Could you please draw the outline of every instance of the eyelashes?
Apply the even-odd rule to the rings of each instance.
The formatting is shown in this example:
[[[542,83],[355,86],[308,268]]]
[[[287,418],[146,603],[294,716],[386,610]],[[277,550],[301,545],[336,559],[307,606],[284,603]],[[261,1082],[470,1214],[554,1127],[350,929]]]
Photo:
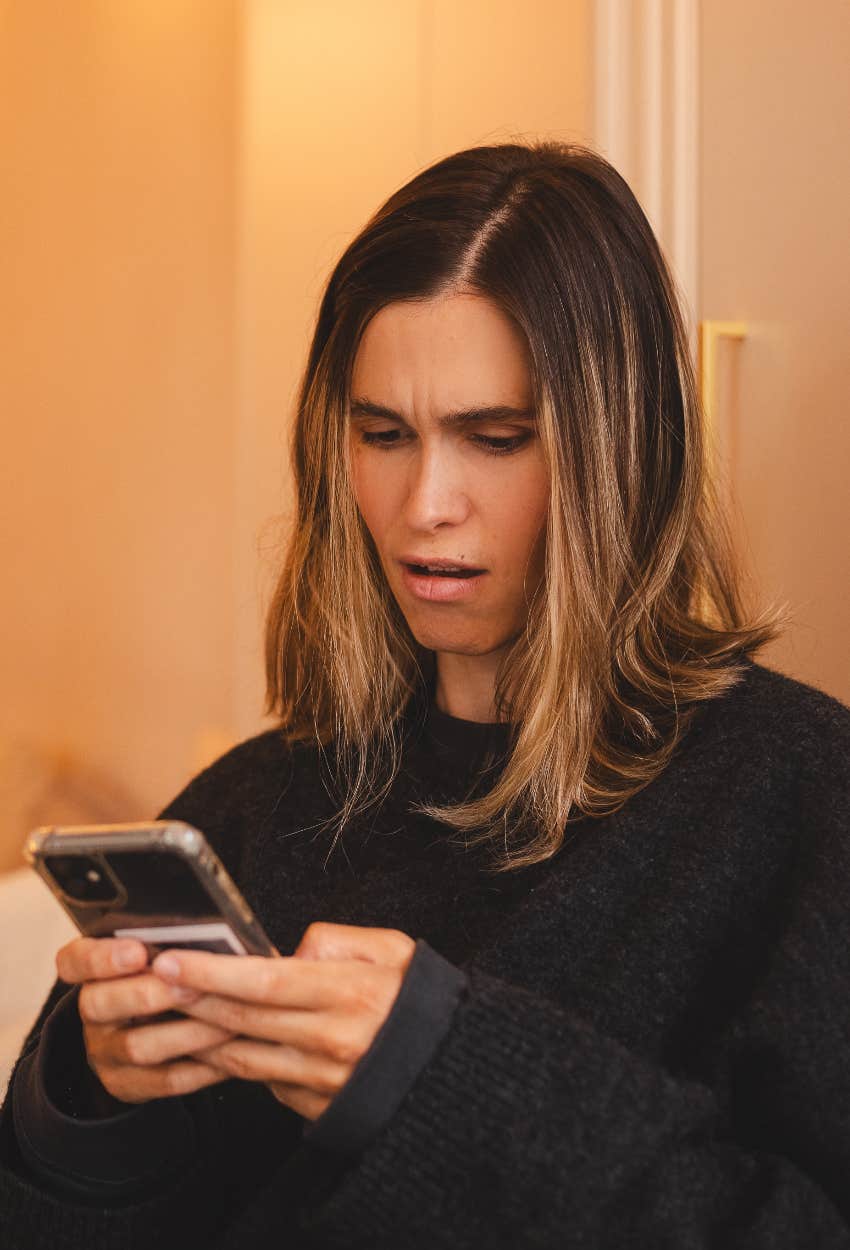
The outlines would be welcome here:
[[[471,441],[491,454],[509,454],[528,443],[532,437],[530,433],[524,433],[518,435],[506,437],[495,437],[480,435],[470,435]]]
[[[500,437],[472,434],[468,435],[469,441],[486,453],[496,455],[506,455],[518,450],[530,441],[533,436],[529,431],[514,436]],[[359,437],[363,444],[388,451],[404,443],[404,439],[399,429],[380,431],[360,431]]]
[[[382,448],[389,448],[400,443],[400,437],[398,429],[389,431],[379,431],[375,432],[365,431],[360,431],[360,438],[363,443],[369,446],[376,446]]]

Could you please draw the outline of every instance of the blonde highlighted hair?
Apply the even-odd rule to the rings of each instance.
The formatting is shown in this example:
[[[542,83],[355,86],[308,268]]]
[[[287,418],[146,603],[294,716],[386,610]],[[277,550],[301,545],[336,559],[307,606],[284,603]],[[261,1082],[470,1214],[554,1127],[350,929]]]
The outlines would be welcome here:
[[[287,740],[331,744],[338,789],[337,832],[382,799],[399,769],[401,718],[411,699],[424,694],[433,672],[433,657],[415,641],[389,589],[351,490],[348,450],[349,396],[354,357],[368,320],[393,300],[425,300],[458,289],[485,296],[515,320],[528,342],[538,429],[551,471],[544,579],[529,606],[526,630],[512,644],[497,677],[497,711],[511,726],[510,755],[490,791],[455,804],[421,809],[452,828],[466,845],[488,844],[495,872],[532,864],[556,854],[571,822],[614,812],[665,768],[699,706],[739,682],[747,659],[778,634],[790,619],[786,604],[751,614],[743,605],[743,577],[707,457],[704,425],[678,297],[657,241],[631,189],[608,162],[584,145],[548,142],[486,146],[459,152],[427,168],[390,197],[347,248],[330,276],[320,308],[297,406],[292,450],[298,503],[294,530],[266,621],[267,710],[277,715]]]

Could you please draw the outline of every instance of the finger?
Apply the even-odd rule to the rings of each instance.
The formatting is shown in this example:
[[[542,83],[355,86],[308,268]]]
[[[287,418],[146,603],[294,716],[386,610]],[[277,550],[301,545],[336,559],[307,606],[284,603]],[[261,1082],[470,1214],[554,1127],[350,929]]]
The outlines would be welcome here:
[[[349,1015],[316,1010],[288,1009],[252,1004],[215,995],[205,995],[183,1009],[191,1018],[213,1024],[234,1034],[258,1040],[272,1041],[329,1056],[341,1062],[355,1064],[371,1043],[375,1032],[374,1018],[365,1014]]]
[[[206,992],[247,1001],[311,1009],[330,1007],[339,998],[340,988],[352,975],[352,962],[312,964],[290,957],[234,956],[197,951],[173,950],[157,955],[151,966],[152,972],[166,981]]]
[[[157,1067],[130,1067],[123,1065],[98,1067],[97,1076],[109,1093],[125,1102],[136,1104],[163,1097],[187,1095],[205,1087],[217,1084],[229,1079],[228,1074],[221,1069],[194,1059],[188,1059]]]
[[[154,974],[144,973],[108,981],[90,981],[83,985],[79,993],[78,1008],[81,1019],[88,1023],[112,1023],[155,1014],[190,1002],[197,997],[197,992],[185,987],[170,985]]]
[[[314,922],[306,930],[294,953],[295,957],[307,960],[335,960],[358,959],[399,968],[406,970],[416,948],[414,940],[399,930],[318,922]]]
[[[190,988],[252,1003],[306,1010],[345,1010],[384,1015],[398,992],[403,974],[392,968],[353,960],[310,962],[290,957],[276,958],[222,955],[180,950],[159,954],[152,965],[153,973]]]
[[[280,1082],[270,1082],[269,1087],[279,1102],[289,1107],[304,1118],[312,1121],[318,1118],[328,1106],[331,1100],[327,1096],[314,1093],[301,1087]]]
[[[125,1029],[113,1029],[105,1040],[100,1056],[100,1062],[147,1067],[186,1057],[232,1039],[233,1034],[216,1026],[194,1020],[185,1020],[137,1026]]]
[[[146,966],[148,957],[146,947],[135,939],[94,938],[83,937],[72,940],[58,951],[56,958],[56,968],[59,979],[71,984],[117,976],[141,969]]]
[[[239,1038],[224,1043],[198,1053],[197,1057],[236,1078],[266,1083],[277,1082],[296,1085],[332,1099],[347,1081],[351,1070],[348,1065],[300,1051],[296,1048]]]

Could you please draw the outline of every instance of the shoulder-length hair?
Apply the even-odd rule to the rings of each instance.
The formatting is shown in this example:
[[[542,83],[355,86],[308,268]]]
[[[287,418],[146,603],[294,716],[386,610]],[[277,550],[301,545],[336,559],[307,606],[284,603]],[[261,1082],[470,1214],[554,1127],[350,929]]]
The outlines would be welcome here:
[[[607,161],[584,145],[547,141],[477,147],[446,157],[412,178],[376,212],[338,260],[324,292],[298,401],[292,448],[297,499],[294,529],[266,621],[267,712],[277,715],[287,740],[332,744],[339,803],[335,830],[382,799],[399,769],[402,713],[427,688],[434,660],[414,639],[384,578],[374,545],[356,507],[350,476],[348,406],[354,357],[369,319],[392,301],[423,300],[460,290],[485,296],[513,319],[528,341],[539,433],[551,473],[544,577],[529,605],[526,629],[510,645],[497,678],[496,712],[511,725],[508,758],[491,789],[454,804],[420,808],[457,831],[465,845],[489,843],[495,872],[528,865],[556,854],[571,822],[612,813],[663,771],[700,705],[741,681],[748,658],[788,624],[787,604],[751,615],[742,607],[743,577],[713,479],[686,332],[673,281],[650,225],[626,182]]]

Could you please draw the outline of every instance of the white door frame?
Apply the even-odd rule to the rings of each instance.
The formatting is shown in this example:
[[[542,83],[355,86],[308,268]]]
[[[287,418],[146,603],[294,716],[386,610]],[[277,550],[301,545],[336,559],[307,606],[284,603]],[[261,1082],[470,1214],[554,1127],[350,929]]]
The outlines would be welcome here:
[[[640,201],[667,258],[682,298],[694,354],[699,303],[699,0],[594,0],[594,144],[627,180]]]

